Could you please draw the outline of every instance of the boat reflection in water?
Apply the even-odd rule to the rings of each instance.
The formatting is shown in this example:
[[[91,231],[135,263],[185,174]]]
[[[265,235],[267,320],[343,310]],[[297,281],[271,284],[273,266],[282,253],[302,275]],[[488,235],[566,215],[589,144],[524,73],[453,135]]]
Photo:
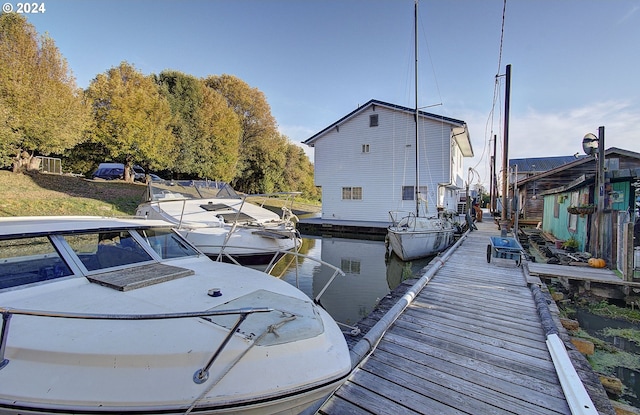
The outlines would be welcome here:
[[[288,269],[271,274],[282,275],[282,279],[297,287],[311,298],[320,296],[319,301],[322,306],[337,322],[352,326],[372,312],[380,300],[394,289],[404,280],[410,278],[427,265],[433,257],[407,262],[402,261],[393,254],[386,262],[385,257],[386,249],[383,241],[376,241],[327,237],[303,236],[301,253],[338,267],[345,273],[344,277],[339,275],[323,290],[333,275],[332,270],[311,261],[299,261],[297,273],[294,263],[289,259]]]

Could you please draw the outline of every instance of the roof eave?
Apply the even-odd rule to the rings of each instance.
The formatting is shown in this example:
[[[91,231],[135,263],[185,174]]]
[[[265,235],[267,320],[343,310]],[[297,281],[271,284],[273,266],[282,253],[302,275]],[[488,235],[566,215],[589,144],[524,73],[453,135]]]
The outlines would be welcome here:
[[[461,126],[452,128],[452,137],[456,142],[462,153],[463,157],[473,157],[474,154],[468,130],[467,124],[465,123]]]

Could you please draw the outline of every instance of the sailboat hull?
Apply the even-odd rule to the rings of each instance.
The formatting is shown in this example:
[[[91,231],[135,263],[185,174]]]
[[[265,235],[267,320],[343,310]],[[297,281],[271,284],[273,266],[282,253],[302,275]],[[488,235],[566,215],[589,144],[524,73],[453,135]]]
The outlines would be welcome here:
[[[389,226],[387,237],[392,250],[402,261],[407,261],[430,256],[438,254],[451,246],[454,240],[454,229],[450,222],[441,219],[419,218],[413,218],[415,223],[409,223],[405,226]]]

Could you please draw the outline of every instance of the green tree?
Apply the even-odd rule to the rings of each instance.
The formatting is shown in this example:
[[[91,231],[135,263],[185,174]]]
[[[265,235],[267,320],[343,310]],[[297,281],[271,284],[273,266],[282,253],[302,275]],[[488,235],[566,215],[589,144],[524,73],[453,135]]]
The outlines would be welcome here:
[[[0,14],[0,155],[3,159],[1,164],[8,164],[10,155],[14,156],[14,171],[30,163],[35,152],[43,155],[60,154],[83,140],[87,129],[90,125],[90,115],[84,102],[82,90],[78,88],[65,60],[61,55],[53,40],[46,36],[39,38],[33,26],[21,15],[13,13]]]
[[[237,114],[241,127],[241,137],[236,177],[233,183],[239,190],[249,193],[259,193],[280,190],[278,182],[281,178],[282,170],[276,170],[284,165],[280,162],[282,154],[276,154],[282,147],[281,139],[277,129],[277,125],[264,94],[256,88],[251,88],[247,83],[236,77],[229,75],[207,77],[204,81],[206,85],[221,94],[225,99],[228,106]]]
[[[284,178],[287,191],[299,191],[303,193],[303,197],[310,200],[319,200],[320,197],[318,189],[315,185],[314,180],[314,167],[302,148],[290,142],[289,141],[286,151],[286,164],[284,172]]]
[[[235,167],[237,163],[240,132],[240,126],[237,115],[228,107],[225,100],[220,94],[204,85],[203,81],[192,76],[175,71],[163,71],[156,79],[162,93],[167,98],[173,114],[172,129],[179,151],[173,167],[174,171],[200,177],[231,181],[235,175]]]
[[[106,153],[101,155],[104,160],[108,159],[125,163],[129,168],[125,169],[125,180],[131,181],[130,168],[135,163],[154,169],[163,169],[173,165],[176,156],[175,151],[176,145],[171,130],[172,115],[168,102],[160,93],[152,77],[143,75],[128,63],[122,62],[119,66],[109,69],[106,73],[100,74],[92,81],[87,91],[87,96],[91,104],[96,124],[91,139],[97,149],[103,148]]]

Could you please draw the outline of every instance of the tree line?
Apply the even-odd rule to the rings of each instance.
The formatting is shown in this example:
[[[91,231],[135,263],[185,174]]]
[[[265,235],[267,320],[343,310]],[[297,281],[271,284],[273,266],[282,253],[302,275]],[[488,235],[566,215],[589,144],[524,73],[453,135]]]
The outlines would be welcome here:
[[[0,17],[0,166],[13,166],[14,172],[37,168],[35,155],[61,157],[67,170],[90,174],[100,162],[109,161],[141,165],[148,171],[158,172],[170,178],[206,178],[230,182],[237,190],[248,193],[265,193],[279,191],[302,191],[306,198],[319,199],[319,193],[313,182],[313,166],[303,150],[279,132],[265,95],[233,75],[212,75],[202,78],[168,69],[158,74],[144,75],[127,61],[96,76],[86,89],[78,88],[66,61],[51,38],[45,35],[39,36],[34,27],[21,14],[3,13]],[[128,173],[124,180],[133,180]]]

